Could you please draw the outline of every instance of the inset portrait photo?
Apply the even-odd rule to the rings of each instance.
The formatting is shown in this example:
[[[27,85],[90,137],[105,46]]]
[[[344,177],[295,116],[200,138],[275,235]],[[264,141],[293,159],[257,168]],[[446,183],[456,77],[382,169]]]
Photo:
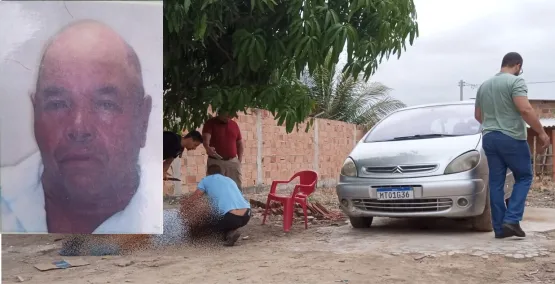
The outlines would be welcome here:
[[[0,1],[0,118],[0,159],[1,233],[128,234],[161,234],[163,209],[162,142],[163,50],[162,1]]]

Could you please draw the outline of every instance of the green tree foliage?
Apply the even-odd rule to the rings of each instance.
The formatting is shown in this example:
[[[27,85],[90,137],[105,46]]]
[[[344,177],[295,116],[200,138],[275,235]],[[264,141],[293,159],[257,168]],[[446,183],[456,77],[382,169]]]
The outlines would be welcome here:
[[[411,45],[418,32],[413,0],[175,0],[166,0],[164,4],[164,114],[165,127],[173,130],[198,127],[206,118],[209,107],[235,112],[251,107],[267,109],[274,114],[280,125],[284,124],[289,132],[306,119],[314,108],[314,104],[305,85],[299,81],[301,71],[306,69],[311,74],[330,57],[329,64],[336,64],[343,47],[347,48],[347,62],[343,71],[356,80],[361,73],[366,81],[375,71],[379,62],[393,54],[400,56],[407,40]]]
[[[342,121],[364,126],[368,130],[376,123],[385,116],[393,111],[406,106],[404,103],[389,96],[390,88],[378,82],[369,83],[359,79],[355,79],[347,74],[338,74],[335,63],[328,69],[329,64],[325,64],[316,68],[312,75],[304,75],[302,81],[306,84],[310,91],[310,97],[316,102],[313,114],[319,118],[323,118]]]

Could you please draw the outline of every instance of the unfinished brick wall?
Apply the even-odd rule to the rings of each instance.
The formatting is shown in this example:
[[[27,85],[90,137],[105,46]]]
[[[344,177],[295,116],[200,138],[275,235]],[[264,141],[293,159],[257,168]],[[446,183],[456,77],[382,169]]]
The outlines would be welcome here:
[[[346,157],[352,150],[356,142],[361,139],[364,134],[361,128],[356,128],[355,125],[342,122],[322,119],[318,120],[318,137],[319,141],[318,158],[318,168],[317,170],[320,176],[320,181],[323,186],[335,186],[342,165]]]
[[[541,118],[555,118],[555,101],[551,100],[552,101],[542,100],[530,100],[531,104],[534,108]]]
[[[273,180],[288,180],[296,171],[304,169],[314,169],[315,140],[314,136],[315,131],[312,127],[308,132],[304,132],[306,125],[300,126],[298,131],[287,134],[284,126],[278,126],[272,115],[267,111],[260,111],[262,130],[262,185],[270,185]],[[252,172],[254,179],[250,180],[245,186],[252,186],[257,185],[256,181],[256,166],[253,172]],[[258,143],[255,136],[254,144]],[[257,157],[255,152],[254,157]]]
[[[273,180],[286,180],[297,171],[305,169],[312,169],[319,173],[320,186],[333,186],[337,181],[340,169],[344,160],[364,133],[362,128],[347,123],[322,119],[317,119],[309,131],[305,132],[305,125],[300,126],[298,131],[287,134],[284,126],[278,126],[270,112],[261,110],[250,110],[246,115],[241,113],[237,120],[242,133],[245,150],[242,169],[244,187],[270,185]],[[181,193],[189,192],[195,189],[197,184],[205,174],[206,161],[207,157],[204,149],[201,145],[197,150],[184,154],[181,160]],[[179,195],[180,193],[173,189],[172,182],[166,182],[164,189],[166,195]]]

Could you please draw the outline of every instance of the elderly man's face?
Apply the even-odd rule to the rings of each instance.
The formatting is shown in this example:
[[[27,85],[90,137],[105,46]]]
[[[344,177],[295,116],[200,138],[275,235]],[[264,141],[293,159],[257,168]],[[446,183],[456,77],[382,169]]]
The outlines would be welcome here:
[[[129,178],[136,178],[135,171],[140,148],[145,145],[146,131],[151,105],[150,98],[138,93],[136,76],[141,76],[129,64],[122,49],[114,46],[111,51],[105,46],[95,50],[79,50],[73,49],[71,43],[52,45],[45,55],[33,101],[35,113],[34,129],[37,142],[41,152],[46,174],[58,178],[58,183],[67,189],[66,196],[83,199],[92,198],[99,200],[116,196],[123,193],[112,190]]]

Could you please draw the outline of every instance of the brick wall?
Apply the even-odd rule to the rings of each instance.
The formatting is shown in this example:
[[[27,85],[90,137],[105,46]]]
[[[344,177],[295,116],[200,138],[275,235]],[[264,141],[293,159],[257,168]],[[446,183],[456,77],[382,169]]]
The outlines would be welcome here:
[[[552,101],[542,100],[530,100],[531,104],[535,109],[538,114],[539,114],[540,118],[555,118],[555,101],[551,100]]]
[[[536,112],[540,118],[555,118],[555,101],[535,100],[530,100],[531,105],[533,106]],[[534,145],[534,139],[538,134],[530,128],[528,130],[528,141],[531,151],[533,151]],[[551,127],[545,127],[546,131],[550,134],[553,129]]]
[[[244,187],[269,185],[274,180],[280,180],[287,179],[297,171],[305,169],[311,169],[318,172],[320,186],[332,186],[336,183],[342,163],[358,141],[364,134],[363,130],[355,125],[342,122],[322,119],[317,119],[309,131],[305,132],[305,125],[300,126],[298,130],[286,135],[285,126],[278,126],[270,112],[261,110],[251,110],[247,115],[241,113],[237,120],[242,133],[245,148],[242,169]],[[164,189],[166,195],[177,195],[194,190],[201,178],[205,176],[206,156],[205,149],[201,146],[197,150],[184,154],[182,159],[173,165],[181,164],[180,180],[181,179],[181,192],[175,189],[171,182],[166,182]]]

